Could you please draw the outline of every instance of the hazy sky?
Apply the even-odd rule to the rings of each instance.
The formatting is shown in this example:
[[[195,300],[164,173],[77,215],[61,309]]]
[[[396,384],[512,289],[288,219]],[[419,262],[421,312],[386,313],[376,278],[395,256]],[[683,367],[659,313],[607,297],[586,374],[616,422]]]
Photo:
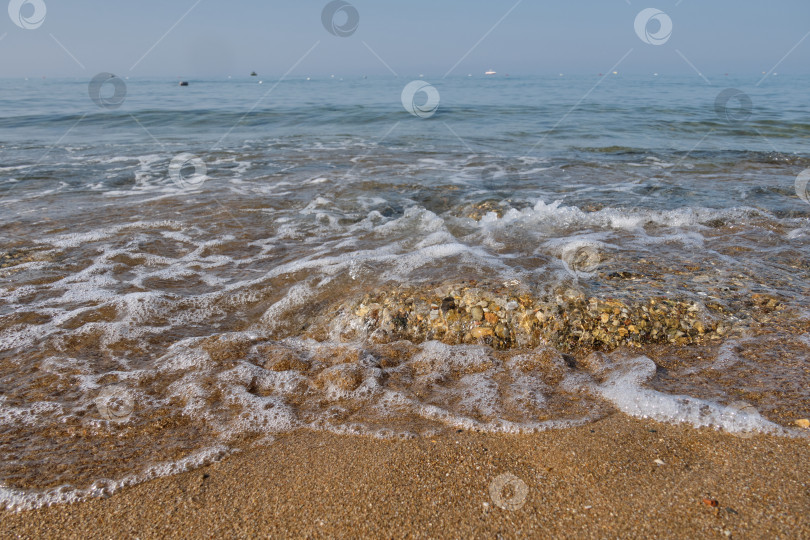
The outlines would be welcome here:
[[[515,8],[516,0],[350,0],[360,16],[359,28],[349,37],[336,37],[325,30],[321,16],[326,0],[231,1],[199,0],[74,0],[70,1],[36,0],[47,6],[44,21],[37,29],[20,29],[2,9],[0,14],[0,77],[76,76],[89,78],[103,70],[122,76],[243,76],[256,69],[265,78],[279,77],[300,61],[290,76],[351,75],[391,75],[383,61],[402,77],[420,73],[439,78],[464,58],[451,75],[480,74],[490,68],[509,74],[588,74],[608,71],[633,48],[616,69],[623,73],[694,73],[686,59],[705,74],[730,73],[740,75],[767,72],[795,47],[775,71],[784,74],[810,73],[810,38],[796,46],[810,31],[810,0],[644,0],[522,0]],[[670,39],[660,46],[642,42],[633,26],[638,12],[654,6],[668,15],[673,27]],[[22,5],[23,16],[33,20],[34,5]],[[653,34],[660,28],[654,20],[648,28]],[[472,51],[473,46],[492,29],[491,33]]]

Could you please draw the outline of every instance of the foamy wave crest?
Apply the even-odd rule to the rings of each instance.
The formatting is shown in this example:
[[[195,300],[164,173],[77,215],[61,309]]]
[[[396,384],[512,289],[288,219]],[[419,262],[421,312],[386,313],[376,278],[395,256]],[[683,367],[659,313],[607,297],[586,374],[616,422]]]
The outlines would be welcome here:
[[[628,415],[643,418],[649,418],[663,422],[686,423],[696,427],[712,427],[732,433],[748,433],[755,432],[779,435],[789,435],[790,431],[764,418],[752,407],[726,406],[713,402],[684,395],[669,395],[643,386],[656,374],[656,364],[645,356],[629,357],[619,354],[609,366],[602,369],[598,374],[605,381],[589,385],[592,391],[610,402],[618,409]]]

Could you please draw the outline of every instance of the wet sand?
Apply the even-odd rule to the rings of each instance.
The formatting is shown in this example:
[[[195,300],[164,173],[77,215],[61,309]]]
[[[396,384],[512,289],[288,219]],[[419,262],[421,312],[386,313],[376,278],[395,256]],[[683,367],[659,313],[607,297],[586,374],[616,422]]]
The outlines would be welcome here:
[[[103,537],[157,538],[174,537],[382,537],[727,538],[810,538],[810,441],[764,436],[742,438],[718,431],[657,423],[615,414],[595,423],[565,430],[518,436],[452,432],[432,438],[389,441],[302,431],[280,436],[271,446],[254,448],[201,469],[127,488],[105,499],[20,513],[2,513],[0,537],[98,538]]]

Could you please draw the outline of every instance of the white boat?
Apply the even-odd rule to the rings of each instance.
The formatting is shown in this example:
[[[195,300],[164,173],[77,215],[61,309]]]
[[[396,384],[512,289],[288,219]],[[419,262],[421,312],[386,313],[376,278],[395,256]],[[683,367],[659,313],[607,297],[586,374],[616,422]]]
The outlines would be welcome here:
[[[485,75],[495,75],[497,72],[493,70],[489,70],[485,72]]]

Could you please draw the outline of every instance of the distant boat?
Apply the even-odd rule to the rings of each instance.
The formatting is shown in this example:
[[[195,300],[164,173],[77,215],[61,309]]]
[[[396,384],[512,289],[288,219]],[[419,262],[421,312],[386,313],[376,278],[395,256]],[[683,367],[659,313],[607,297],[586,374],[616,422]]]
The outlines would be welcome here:
[[[253,72],[251,72],[250,76],[254,77],[258,75],[257,74],[254,70]]]
[[[179,86],[184,87],[189,86],[189,83],[186,81],[181,81],[179,84]]]
[[[493,70],[489,70],[485,72],[485,75],[495,75],[497,72]]]

